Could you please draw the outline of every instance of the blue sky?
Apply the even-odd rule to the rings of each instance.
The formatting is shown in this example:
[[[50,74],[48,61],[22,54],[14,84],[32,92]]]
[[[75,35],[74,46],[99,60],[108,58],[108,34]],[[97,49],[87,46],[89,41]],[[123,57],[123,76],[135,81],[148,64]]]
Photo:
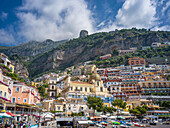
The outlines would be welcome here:
[[[83,29],[88,30],[90,34],[97,32],[101,32],[106,31],[106,32],[116,30],[114,29],[130,28],[134,27],[139,28],[145,28],[155,30],[159,30],[170,31],[170,0],[0,0],[0,45],[7,46],[15,45],[33,40],[42,41],[46,39],[51,39],[56,41],[65,39],[78,38],[79,32]]]

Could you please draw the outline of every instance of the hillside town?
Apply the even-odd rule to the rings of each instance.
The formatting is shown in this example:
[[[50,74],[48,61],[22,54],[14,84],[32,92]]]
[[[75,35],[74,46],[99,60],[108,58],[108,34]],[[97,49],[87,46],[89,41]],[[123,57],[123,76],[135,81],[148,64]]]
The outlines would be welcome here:
[[[169,107],[170,103],[170,82],[169,80],[170,66],[168,62],[162,65],[152,64],[146,64],[146,60],[144,58],[134,57],[128,59],[128,65],[122,65],[115,67],[97,67],[89,61],[85,62],[81,64],[66,68],[64,71],[52,72],[43,75],[32,80],[27,79],[23,73],[15,73],[15,67],[6,55],[0,52],[0,86],[1,84],[0,93],[0,122],[2,126],[8,123],[10,125],[17,125],[21,124],[30,125],[30,127],[39,126],[37,127],[64,126],[82,127],[95,126],[106,126],[108,120],[117,122],[121,120],[138,120],[143,118],[143,121],[154,119],[155,122],[159,120],[163,122],[168,120],[170,117]],[[110,54],[99,57],[103,60],[112,56]],[[104,121],[101,123],[97,123],[94,121]],[[124,53],[120,50],[120,54]]]

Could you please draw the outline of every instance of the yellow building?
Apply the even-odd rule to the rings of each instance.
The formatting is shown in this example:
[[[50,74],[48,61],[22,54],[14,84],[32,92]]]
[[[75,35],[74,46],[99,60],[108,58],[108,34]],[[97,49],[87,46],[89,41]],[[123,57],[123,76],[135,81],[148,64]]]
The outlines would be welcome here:
[[[39,83],[31,81],[31,86],[33,86],[37,88],[37,85],[39,85]]]
[[[14,72],[14,67],[15,69],[14,65],[10,64],[9,66],[9,70],[10,68],[13,74]]]
[[[132,104],[127,104],[126,107],[127,108],[123,110],[126,112],[127,112],[131,109],[133,109],[133,108]]]
[[[162,77],[162,72],[160,71],[155,70],[154,68],[152,69],[153,68],[148,68],[149,71],[143,72],[142,75],[145,77],[145,81],[151,81],[155,80],[155,81],[159,80],[163,80]],[[150,69],[151,70],[149,70],[149,69]]]
[[[43,111],[51,111],[53,107],[53,100],[44,100],[42,103],[42,107]]]
[[[66,102],[64,98],[60,97],[55,100],[53,100],[53,105],[52,110],[57,111],[65,112],[66,106]]]
[[[84,67],[84,74],[89,74],[94,72],[96,68],[96,65],[87,65],[85,66]]]
[[[89,111],[89,109],[87,105],[86,106],[87,101],[87,97],[89,96],[93,96],[100,97],[104,103],[104,106],[110,106],[111,102],[108,102],[110,101],[105,99],[107,98],[111,99],[112,97],[112,96],[108,91],[103,85],[103,81],[101,79],[99,74],[94,73],[90,76],[89,83],[85,82],[74,81],[70,81],[70,77],[67,78],[64,83],[64,88],[62,91],[62,96],[66,98],[67,102],[66,107],[66,115],[70,116],[72,112],[76,113],[83,112],[87,114]]]
[[[152,100],[141,99],[139,100],[134,100],[125,102],[127,103],[127,109],[133,109],[137,107],[138,106],[143,107],[141,106],[145,105],[149,107],[150,107],[154,104],[152,104]]]
[[[149,94],[150,95],[152,93],[164,93],[168,95],[170,94],[170,81],[146,81],[142,82],[138,82],[138,86],[139,85],[141,89],[142,95],[146,95]]]

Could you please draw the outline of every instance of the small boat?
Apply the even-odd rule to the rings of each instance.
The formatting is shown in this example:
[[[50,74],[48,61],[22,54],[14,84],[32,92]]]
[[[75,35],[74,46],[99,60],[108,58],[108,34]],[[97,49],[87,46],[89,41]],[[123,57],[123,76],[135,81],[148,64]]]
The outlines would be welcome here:
[[[126,123],[127,126],[132,126],[132,124],[130,123]]]
[[[129,126],[125,125],[120,125],[120,128],[131,128]]]
[[[144,127],[144,125],[138,123],[134,123],[135,126],[140,127]]]
[[[156,125],[156,123],[154,122],[150,122],[150,125]]]
[[[107,126],[107,123],[103,122],[101,122],[102,125]]]

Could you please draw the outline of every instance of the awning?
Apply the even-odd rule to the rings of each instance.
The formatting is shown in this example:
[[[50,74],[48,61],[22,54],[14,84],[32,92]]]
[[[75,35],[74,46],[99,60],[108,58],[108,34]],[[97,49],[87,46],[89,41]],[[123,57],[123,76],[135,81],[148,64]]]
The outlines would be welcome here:
[[[102,117],[95,116],[92,118],[100,118]]]
[[[78,124],[84,125],[82,124],[88,124],[88,122],[86,121],[78,121]]]
[[[5,113],[0,113],[0,118],[10,118],[11,116]]]
[[[101,118],[107,118],[107,116],[105,115],[100,115]]]
[[[17,115],[10,113],[12,112],[7,112],[5,113],[11,116],[15,116]]]
[[[118,117],[116,116],[111,116],[108,118],[112,119],[116,119]]]

